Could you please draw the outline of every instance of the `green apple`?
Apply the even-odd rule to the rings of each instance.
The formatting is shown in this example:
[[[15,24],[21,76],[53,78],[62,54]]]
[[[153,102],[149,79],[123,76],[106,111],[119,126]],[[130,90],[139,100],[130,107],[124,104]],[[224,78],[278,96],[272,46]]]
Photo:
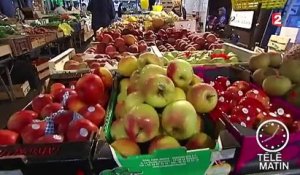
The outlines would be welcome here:
[[[272,76],[268,76],[263,82],[262,86],[264,90],[268,95],[275,96],[282,96],[286,94],[292,87],[292,83],[291,80],[286,77],[282,76],[274,75],[270,75]]]
[[[143,143],[149,141],[158,135],[160,126],[159,118],[157,113],[155,109],[151,106],[147,104],[139,104],[132,108],[124,117],[124,122],[125,130],[130,140],[132,140],[139,143]]]
[[[147,65],[150,64],[155,64],[161,66],[163,66],[163,61],[153,53],[149,52],[145,52],[140,55],[138,60],[137,61],[138,68],[141,70],[142,69]]]
[[[137,91],[138,92],[134,92],[130,94],[129,94],[125,100],[125,111],[130,111],[130,109],[139,104],[145,103],[144,102],[144,97],[141,92]]]
[[[174,97],[173,101],[186,100],[186,96],[184,91],[181,89],[177,87],[176,86],[175,91]]]
[[[219,64],[226,63],[225,59],[221,57],[219,58],[218,56],[217,58],[213,58],[211,61],[211,63],[218,63]]]
[[[235,63],[239,62],[239,59],[235,56],[231,57],[227,60],[231,63]]]
[[[237,55],[235,54],[236,53],[230,52],[226,55],[231,58],[232,57],[237,57]]]
[[[158,74],[162,75],[166,75],[167,70],[164,68],[160,66],[153,64],[148,64],[150,65],[146,65],[141,71],[141,75],[139,81],[139,85],[143,87],[144,86],[146,81],[147,81],[147,79]]]
[[[128,138],[127,134],[125,130],[125,125],[124,127],[123,119],[118,119],[114,121],[111,126],[111,132],[110,130],[111,135],[114,140]]]
[[[171,52],[175,59],[179,54],[179,52],[177,51],[173,51]]]
[[[170,136],[158,136],[152,140],[149,147],[148,152],[150,154],[152,154],[155,150],[164,149],[177,148],[181,147],[180,143],[174,138]]]
[[[300,83],[300,60],[299,60],[287,59],[289,60],[284,60],[284,61],[281,65],[279,70],[280,74],[290,79],[292,82],[296,84]]]
[[[163,56],[169,60],[172,60],[176,57],[170,52],[166,52]]]
[[[184,60],[174,60],[170,62],[167,68],[167,76],[172,79],[172,80],[176,86],[176,87],[185,88],[190,84],[193,78],[193,69],[191,65],[191,64]]]
[[[154,107],[160,108],[164,107],[168,104],[173,101],[175,90],[175,86],[171,79],[166,76],[157,74],[148,78],[144,85],[144,87],[142,90],[143,94],[145,97],[145,102],[150,105]]]
[[[207,64],[211,62],[211,59],[209,57],[205,57],[197,61],[197,64]]]
[[[121,80],[120,83],[120,93],[118,94],[117,101],[120,102],[125,100],[127,96],[127,90],[130,83],[130,80],[127,78],[125,78]]]
[[[167,105],[163,111],[161,119],[161,124],[163,128],[168,134],[176,139],[180,140],[184,140],[189,138],[198,132],[198,128],[196,124],[197,122],[197,114],[192,104],[187,101],[183,100],[179,101],[177,101]]]
[[[187,99],[194,107],[198,113],[208,113],[212,111],[216,106],[218,101],[218,96],[216,90],[211,85],[204,83],[200,83],[198,84],[197,84],[188,89],[187,95]]]

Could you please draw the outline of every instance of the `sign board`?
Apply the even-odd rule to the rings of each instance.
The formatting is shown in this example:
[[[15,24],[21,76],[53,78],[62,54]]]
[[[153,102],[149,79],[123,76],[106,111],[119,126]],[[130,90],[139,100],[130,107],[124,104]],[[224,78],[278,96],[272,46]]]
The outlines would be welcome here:
[[[229,21],[229,25],[235,27],[237,27],[247,29],[251,29],[253,21],[254,13],[254,11],[236,11],[232,10],[230,19]]]
[[[293,43],[300,43],[300,30],[299,28],[289,27],[282,27],[281,29],[280,36],[288,38],[290,38],[290,42]]]
[[[175,22],[175,28],[178,29],[184,28],[187,29],[192,32],[196,32],[196,20],[191,20],[187,21],[179,21]]]
[[[272,25],[279,27],[283,26],[282,25],[282,17],[281,13],[273,13],[272,16]]]
[[[285,52],[286,49],[290,41],[290,38],[274,35],[273,34],[270,38],[268,45],[268,51]]]
[[[255,53],[264,53],[265,51],[263,48],[256,46],[254,50]]]

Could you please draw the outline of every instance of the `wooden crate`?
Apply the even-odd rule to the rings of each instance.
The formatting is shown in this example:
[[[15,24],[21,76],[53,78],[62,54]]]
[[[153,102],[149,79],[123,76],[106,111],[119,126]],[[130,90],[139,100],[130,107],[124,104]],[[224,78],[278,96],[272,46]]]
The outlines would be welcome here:
[[[0,45],[0,49],[1,53],[0,51],[0,57],[6,56],[7,55],[11,55],[12,53],[12,51],[9,45]]]
[[[46,38],[44,34],[40,34],[36,35],[31,35],[29,36],[31,40],[32,48],[36,48],[42,46],[46,44]]]
[[[19,56],[28,53],[32,50],[32,47],[30,39],[28,36],[15,35],[11,35],[6,38],[2,39],[0,39],[0,44],[9,44],[11,49],[14,56]]]
[[[25,96],[29,93],[30,89],[30,86],[28,81],[24,82],[26,83],[13,85],[13,91],[16,98],[22,98],[27,97]],[[0,87],[0,100],[5,100],[9,99],[9,97],[7,93],[6,93],[2,87]]]
[[[48,34],[47,32],[46,39],[46,43],[49,43],[55,41],[57,38],[57,33],[55,32],[49,32]]]
[[[80,77],[83,74],[90,72],[90,69],[71,70],[64,70],[64,66],[66,62],[72,58],[76,53],[74,48],[70,48],[52,59],[48,61],[50,77],[54,79],[64,79]]]

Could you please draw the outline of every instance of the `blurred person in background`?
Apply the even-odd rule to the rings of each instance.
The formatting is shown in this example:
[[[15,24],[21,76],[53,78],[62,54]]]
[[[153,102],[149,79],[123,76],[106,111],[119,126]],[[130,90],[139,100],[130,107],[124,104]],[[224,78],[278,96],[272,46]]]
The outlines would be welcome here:
[[[227,19],[226,14],[227,16],[226,8],[224,7],[222,7],[218,9],[218,17],[217,28],[220,29],[224,29],[226,24],[227,24]]]
[[[180,0],[173,0],[173,6],[172,10],[177,16],[182,17],[185,21],[186,19],[186,10],[182,5],[182,1]]]
[[[108,27],[113,21],[115,17],[115,11],[114,4],[112,0],[90,0],[87,10],[91,12],[92,14],[92,28],[94,31],[94,37],[96,37],[96,33],[99,28],[102,27]]]
[[[54,13],[57,14],[61,15],[62,14],[66,14],[67,12],[60,4],[59,6],[56,2],[56,4],[54,4]]]

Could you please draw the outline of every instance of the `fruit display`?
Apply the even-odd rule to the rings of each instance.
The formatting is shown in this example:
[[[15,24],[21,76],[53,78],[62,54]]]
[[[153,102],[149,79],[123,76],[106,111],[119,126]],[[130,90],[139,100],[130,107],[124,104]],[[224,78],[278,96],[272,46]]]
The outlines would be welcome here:
[[[168,62],[173,60],[180,59],[184,60],[190,63],[191,64],[206,64],[204,65],[211,64],[223,64],[228,63],[232,64],[239,63],[239,59],[236,54],[232,52],[226,53],[224,49],[213,49],[215,50],[207,51],[186,51],[182,52],[178,51],[166,52],[163,54],[165,62]]]
[[[216,108],[210,112],[210,116],[213,120],[217,120],[221,117],[225,115],[233,123],[237,123],[245,127],[256,129],[258,125],[267,120],[273,119],[278,120],[284,123],[290,130],[292,132],[294,131],[293,124],[297,122],[295,114],[291,109],[283,105],[282,101],[275,100],[271,97],[262,89],[248,82],[244,81],[240,81],[230,82],[227,77],[220,76],[210,83],[218,92],[218,102]],[[267,134],[272,134],[272,130],[271,132],[265,131],[269,133]]]
[[[217,38],[214,34],[210,33],[204,33],[200,34],[196,33],[192,33],[185,29],[166,28],[168,29],[164,30],[166,29],[160,29],[157,34],[156,41],[155,41],[158,48],[161,52],[174,51],[174,50],[181,51],[188,51],[203,50],[222,49],[223,44],[222,46],[223,41]],[[144,34],[146,39],[148,35],[152,36],[153,31],[148,31]]]
[[[71,70],[90,69],[96,69],[100,67],[104,67],[106,65],[104,64],[108,64],[112,67],[114,67],[116,64],[117,66],[118,58],[118,57],[111,58],[109,55],[103,54],[76,54],[69,60],[64,63],[64,65],[63,69],[66,70]]]
[[[24,29],[24,32],[29,35],[42,34],[44,34],[55,31],[57,30],[53,30],[42,27],[28,27]]]
[[[33,99],[31,105],[31,109],[22,110],[15,113],[10,117],[7,123],[7,129],[0,130],[0,145],[9,145],[21,143],[27,144],[42,143],[82,142],[83,141],[89,141],[93,133],[97,132],[99,126],[103,125],[106,111],[105,111],[109,98],[109,93],[112,86],[113,79],[110,71],[103,67],[95,70],[95,74],[86,74],[73,85],[69,88],[60,83],[54,83],[51,87],[49,94],[40,94]]]
[[[300,70],[299,72],[300,61],[294,58],[292,54],[287,54],[283,60],[281,53],[271,52],[269,53],[262,53],[258,55],[251,57],[249,61],[249,68],[253,71],[253,75],[252,75],[254,82],[261,86],[265,92],[269,95],[273,97],[280,97],[284,98],[289,102],[295,106],[300,107],[299,99],[298,93],[300,78],[299,80]]]
[[[113,139],[111,146],[120,154],[125,157],[136,155],[146,152],[140,147],[142,143],[149,143],[148,151],[145,151],[150,154],[159,149],[177,148],[185,145],[186,149],[215,148],[215,140],[205,133],[203,129],[203,114],[208,113],[214,109],[217,103],[218,96],[216,91],[211,85],[204,83],[202,79],[194,75],[192,67],[188,62],[179,59],[171,61],[165,69],[163,66],[162,61],[153,53],[146,52],[141,54],[139,58],[125,57],[119,62],[118,71],[123,78],[120,82],[120,88],[115,109],[115,118],[109,131]]]

